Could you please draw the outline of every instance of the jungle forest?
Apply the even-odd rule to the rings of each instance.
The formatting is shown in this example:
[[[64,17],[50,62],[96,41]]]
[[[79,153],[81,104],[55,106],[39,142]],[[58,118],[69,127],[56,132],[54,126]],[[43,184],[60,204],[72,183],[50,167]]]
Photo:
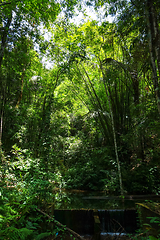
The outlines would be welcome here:
[[[71,0],[0,0],[0,240],[19,240],[86,239],[56,220],[54,216],[55,209],[62,205],[67,206],[71,200],[69,192],[92,193],[92,196],[116,196],[122,200],[127,196],[159,196],[160,192],[160,50],[160,0],[154,0]],[[144,239],[157,240],[159,235],[145,234],[142,228],[136,239]],[[158,203],[153,201],[148,203],[152,209]],[[90,239],[103,239],[94,235]],[[160,215],[157,220],[160,225]],[[79,14],[84,15],[80,20]]]

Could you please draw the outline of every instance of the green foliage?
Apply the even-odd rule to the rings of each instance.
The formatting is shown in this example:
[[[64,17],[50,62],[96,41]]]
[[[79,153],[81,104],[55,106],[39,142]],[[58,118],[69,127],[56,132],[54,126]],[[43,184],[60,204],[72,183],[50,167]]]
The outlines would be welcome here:
[[[49,231],[48,233],[46,232],[44,233],[42,233],[37,236],[36,236],[35,240],[40,240],[45,238],[46,237],[50,236],[51,234]]]
[[[149,239],[152,240],[157,240],[160,239],[153,236],[149,236]]]
[[[116,137],[119,160],[122,172],[122,178],[124,187],[128,192],[137,194],[160,193],[159,146],[160,135],[159,126],[159,118],[155,98],[158,88],[155,84],[153,74],[159,72],[158,59],[156,51],[157,42],[153,38],[156,69],[153,73],[153,62],[149,55],[149,28],[146,22],[144,11],[151,10],[143,7],[143,1],[108,1],[109,13],[115,13],[119,8],[119,15],[116,23],[101,22],[89,20],[78,25],[69,22],[67,18],[72,12],[77,1],[62,1],[58,4],[54,1],[37,1],[22,1],[2,2],[0,6],[3,13],[0,17],[1,48],[0,57],[0,167],[1,188],[0,197],[0,239],[42,239],[63,230],[55,227],[52,232],[42,227],[42,218],[33,211],[37,206],[44,209],[46,204],[51,201],[61,201],[60,191],[64,187],[70,189],[105,190],[107,194],[119,194],[119,186],[116,159],[114,148],[114,141]],[[45,69],[39,55],[40,50],[42,57],[46,54],[54,64],[51,70]],[[156,14],[160,6],[158,1],[154,1],[153,7],[155,14],[157,33],[159,30],[159,19]],[[46,40],[39,25],[52,31],[50,35],[50,40]],[[62,8],[66,18],[58,19],[53,23]],[[96,6],[105,4],[105,1],[96,1]],[[54,196],[52,188],[60,188]],[[39,50],[35,51],[35,43],[36,43]]]
[[[74,189],[78,189],[95,190],[93,191],[105,189],[106,191],[114,193],[117,192],[118,184],[117,179],[117,175],[114,171],[115,170],[114,160],[113,163],[114,164],[108,163],[109,156],[106,155],[110,152],[107,149],[103,148],[92,149],[91,146],[84,145],[80,145],[76,144],[78,145],[72,145],[72,149],[70,146],[70,152],[67,152],[67,156],[65,156],[70,158],[68,160],[66,157],[66,163],[68,163],[70,167],[69,168],[66,172],[64,177],[66,184],[65,183],[65,188]],[[109,172],[112,170],[114,173]]]
[[[46,209],[48,211],[47,207],[48,203],[53,202],[54,197],[52,187],[53,189],[53,184],[49,181],[45,174],[42,170],[36,171],[38,167],[31,164],[24,166],[25,161],[32,162],[33,160],[24,157],[23,153],[27,153],[14,145],[14,152],[16,152],[16,160],[20,160],[18,166],[18,162],[16,166],[20,170],[16,172],[12,169],[8,175],[6,171],[6,177],[4,181],[3,187],[0,193],[0,239],[18,239],[22,240],[29,239],[43,239],[48,236],[56,234],[58,228],[55,226],[54,228],[54,219],[50,221],[49,226],[47,223],[47,219],[41,214],[36,210],[37,208]],[[7,178],[11,174],[14,179],[14,186],[12,181]],[[19,178],[19,172],[21,176]]]
[[[128,175],[124,177],[127,179],[126,185],[126,189],[128,192],[132,192],[136,194],[147,193],[158,193],[160,188],[159,183],[159,169],[156,168],[158,167],[151,167],[149,164],[148,166],[144,163],[143,163],[131,170],[129,174],[125,173]]]
[[[24,228],[18,229],[14,227],[9,227],[6,229],[1,231],[0,234],[0,239],[8,239],[8,238],[12,240],[23,240],[30,239],[31,234],[32,236],[33,230],[28,230],[30,229]]]

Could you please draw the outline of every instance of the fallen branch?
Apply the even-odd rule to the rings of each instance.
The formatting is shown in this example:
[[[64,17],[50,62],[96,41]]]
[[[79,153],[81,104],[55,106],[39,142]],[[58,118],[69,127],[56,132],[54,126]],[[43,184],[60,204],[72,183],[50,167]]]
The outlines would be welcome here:
[[[119,226],[119,230],[118,228],[119,237],[123,232],[124,231],[125,231],[124,227],[116,220],[114,218],[113,221],[117,223]],[[119,232],[120,230],[121,228],[121,232]]]
[[[52,219],[57,226],[64,228],[74,236],[78,239],[80,240],[84,240],[84,238],[83,238],[78,234],[69,228],[67,227],[63,227],[65,226],[50,216],[48,214],[37,208],[36,209],[36,210],[46,216],[50,219]]]

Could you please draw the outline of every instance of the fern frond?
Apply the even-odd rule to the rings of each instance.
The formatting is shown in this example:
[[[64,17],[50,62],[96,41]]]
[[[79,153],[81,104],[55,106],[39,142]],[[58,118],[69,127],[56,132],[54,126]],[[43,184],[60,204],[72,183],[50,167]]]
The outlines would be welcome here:
[[[27,237],[31,235],[33,232],[33,230],[28,230],[30,229],[24,228],[18,229],[14,227],[9,227],[4,230],[0,231],[0,239],[2,239],[1,237],[5,238],[3,239],[18,240],[27,240]]]
[[[45,237],[47,237],[51,235],[51,232],[45,232],[43,233],[42,233],[37,236],[36,236],[35,240],[40,240],[44,238]]]
[[[31,235],[33,232],[34,231],[26,228],[21,228],[19,232],[20,232],[21,238],[19,239],[23,240],[27,240],[27,237]]]

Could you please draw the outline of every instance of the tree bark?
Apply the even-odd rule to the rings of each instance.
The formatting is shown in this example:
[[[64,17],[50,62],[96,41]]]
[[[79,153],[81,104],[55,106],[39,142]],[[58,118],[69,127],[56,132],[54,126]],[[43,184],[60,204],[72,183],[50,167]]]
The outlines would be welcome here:
[[[153,22],[151,22],[153,26],[153,35],[154,33],[153,38],[154,48],[157,61],[158,70],[159,72],[159,77],[160,75],[160,32],[158,24],[157,13],[156,8],[155,10],[155,6],[153,6],[153,2],[151,0],[150,5],[150,14],[152,18],[151,21]]]
[[[0,115],[1,113],[0,120],[0,162],[2,170],[2,179],[4,179],[4,173],[3,169],[4,159],[4,155],[2,147],[2,138],[3,126],[3,122],[4,108],[4,99],[2,99],[2,104],[1,111]]]
[[[11,24],[12,18],[12,13],[11,16],[8,18],[7,23],[4,29],[4,31],[2,35],[1,41],[0,54],[0,69],[2,64],[2,63],[4,55],[4,51],[6,46],[7,41],[7,37],[9,30],[9,28]]]
[[[158,69],[160,75],[160,53],[159,46],[156,44],[159,43],[159,40],[156,40],[157,36],[158,38],[158,31],[156,27],[157,23],[156,23],[154,11],[152,3],[148,0],[147,2],[146,11],[147,22],[148,30],[148,35],[149,39],[148,42],[150,54],[151,66],[152,66],[153,82],[156,98],[157,102],[157,106],[159,114],[160,114],[160,94],[158,81],[159,81],[157,73]],[[157,61],[157,65],[156,67],[156,63]]]
[[[3,123],[3,105],[1,111],[0,125],[0,152],[2,148],[2,137]]]

